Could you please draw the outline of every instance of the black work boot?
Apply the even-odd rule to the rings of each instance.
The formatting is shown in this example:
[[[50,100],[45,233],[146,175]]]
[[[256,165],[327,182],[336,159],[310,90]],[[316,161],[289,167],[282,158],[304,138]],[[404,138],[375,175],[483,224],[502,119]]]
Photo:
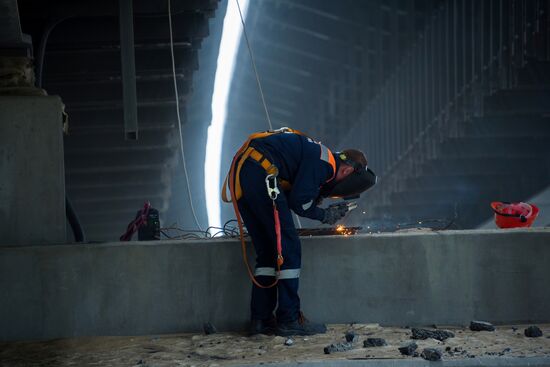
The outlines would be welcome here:
[[[256,319],[251,320],[249,331],[249,335],[251,336],[259,334],[271,335],[275,334],[277,327],[277,323],[275,317],[264,320],[254,320]]]
[[[308,335],[321,334],[326,333],[326,325],[318,323],[311,322],[305,318],[300,311],[300,315],[298,319],[294,321],[285,323],[277,323],[276,335],[280,336],[303,335],[301,336]]]

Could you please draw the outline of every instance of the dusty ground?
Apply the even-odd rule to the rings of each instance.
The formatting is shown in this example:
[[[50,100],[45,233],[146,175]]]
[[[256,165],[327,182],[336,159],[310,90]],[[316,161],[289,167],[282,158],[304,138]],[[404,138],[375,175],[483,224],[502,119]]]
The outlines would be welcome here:
[[[26,342],[0,343],[0,367],[43,366],[139,366],[143,367],[162,366],[198,366],[257,365],[272,362],[336,359],[389,359],[414,358],[401,356],[397,348],[403,343],[411,341],[410,329],[381,327],[375,324],[355,325],[330,325],[327,334],[310,337],[296,337],[292,346],[285,346],[285,338],[266,336],[247,337],[241,334],[221,333],[206,335],[186,334],[134,337],[99,337],[64,339],[44,342]],[[501,326],[494,332],[473,332],[467,329],[445,328],[455,333],[455,337],[442,342],[433,339],[416,341],[420,353],[424,347],[434,347],[443,351],[443,359],[460,359],[478,357],[502,358],[507,357],[550,357],[550,324],[538,325],[543,330],[543,336],[538,338],[528,338],[522,333],[527,325]],[[329,355],[324,355],[323,348],[329,344],[344,341],[344,333],[353,329],[359,338],[353,350]],[[363,341],[368,337],[378,337],[386,339],[388,346],[363,348]]]

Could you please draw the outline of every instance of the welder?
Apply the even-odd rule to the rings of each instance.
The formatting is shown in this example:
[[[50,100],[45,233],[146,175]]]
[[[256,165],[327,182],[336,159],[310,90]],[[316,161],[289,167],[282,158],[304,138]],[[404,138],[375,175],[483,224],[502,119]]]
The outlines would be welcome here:
[[[320,221],[326,224],[333,224],[345,216],[349,209],[347,205],[334,205],[324,209],[318,206],[324,197],[341,198],[358,195],[376,183],[376,176],[367,166],[367,160],[361,151],[349,149],[334,153],[322,144],[295,130],[284,128],[277,130],[252,134],[235,156],[223,191],[224,201],[232,201],[242,231],[241,217],[252,241],[257,255],[254,274],[248,267],[253,284],[251,303],[250,334],[309,335],[326,332],[326,326],[306,320],[301,311],[298,290],[301,265],[301,249],[300,240],[292,218],[292,211],[300,216]],[[228,199],[225,186],[229,183],[232,200]],[[246,254],[244,241],[242,237],[243,254]]]

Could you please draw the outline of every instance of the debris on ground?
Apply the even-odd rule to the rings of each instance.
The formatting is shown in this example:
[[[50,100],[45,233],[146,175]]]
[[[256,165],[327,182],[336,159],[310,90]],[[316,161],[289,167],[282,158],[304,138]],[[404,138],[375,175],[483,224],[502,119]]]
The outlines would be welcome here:
[[[452,332],[444,330],[431,330],[416,328],[412,328],[412,339],[416,339],[425,340],[430,338],[438,340],[443,341],[449,338],[453,338],[455,336]]]
[[[294,340],[291,338],[287,338],[284,343],[284,345],[288,346],[292,346],[294,344]]]
[[[495,331],[495,327],[490,323],[485,321],[475,321],[475,320],[470,322],[470,330],[473,331]]]
[[[414,342],[410,342],[398,348],[401,354],[410,356],[414,355],[415,352],[418,347],[418,345]]]
[[[385,339],[381,338],[367,338],[364,342],[364,347],[378,347],[387,345]]]
[[[206,336],[201,329],[199,334],[183,334],[116,337],[86,337],[40,341],[16,342],[0,342],[0,365],[8,367],[39,367],[62,366],[96,367],[101,366],[171,367],[175,366],[218,367],[241,365],[259,366],[273,363],[292,364],[323,360],[327,366],[338,365],[337,361],[366,359],[410,361],[414,358],[420,358],[420,352],[427,348],[439,349],[443,353],[442,360],[456,362],[478,358],[502,359],[502,364],[506,364],[506,359],[525,358],[526,363],[532,358],[541,358],[550,361],[550,340],[545,337],[550,334],[550,324],[537,324],[544,335],[538,338],[526,338],[522,332],[531,325],[515,324],[518,330],[514,332],[511,325],[498,326],[494,332],[477,332],[469,330],[469,326],[457,327],[438,325],[439,330],[445,329],[454,333],[456,337],[441,341],[430,338],[423,340],[410,339],[411,331],[400,327],[383,327],[377,324],[333,324],[327,326],[327,333],[303,337],[293,337],[293,346],[284,345],[287,337],[260,334],[250,337],[241,332],[219,332]],[[327,350],[331,354],[324,354],[324,348],[332,343],[345,343],[345,333],[352,329],[359,341],[347,344],[347,348],[335,345]],[[369,338],[384,338],[388,346],[372,348],[363,348],[363,341]],[[422,359],[420,363],[432,363]]]
[[[421,356],[422,358],[429,361],[437,361],[441,360],[442,356],[442,352],[437,349],[433,348],[426,348],[422,351]]]
[[[209,322],[207,322],[203,324],[203,330],[205,335],[208,335],[217,333],[217,329]]]
[[[347,331],[345,335],[345,338],[347,342],[352,343],[357,342],[358,338],[357,334],[352,330],[351,331]]]
[[[343,343],[339,343],[331,344],[323,349],[325,354],[329,354],[337,352],[344,352],[353,349],[353,343],[347,342]]]
[[[532,338],[541,337],[543,334],[541,330],[541,329],[536,326],[530,326],[524,330],[524,333],[526,337],[534,337]]]

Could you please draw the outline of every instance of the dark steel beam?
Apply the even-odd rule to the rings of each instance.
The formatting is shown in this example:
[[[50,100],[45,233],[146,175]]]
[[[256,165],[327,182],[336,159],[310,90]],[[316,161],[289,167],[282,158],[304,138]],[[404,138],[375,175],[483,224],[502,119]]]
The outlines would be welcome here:
[[[175,158],[176,148],[163,151],[151,152],[135,152],[126,150],[113,153],[92,153],[88,154],[83,152],[73,152],[65,157],[65,166],[68,171],[77,170],[104,171],[108,169],[128,169],[132,167],[149,166],[155,166],[153,165],[163,166]]]
[[[340,2],[334,2],[330,1],[320,2],[317,0],[302,0],[298,2],[291,0],[274,0],[269,3],[286,5],[292,12],[301,12],[308,13],[320,19],[331,21],[353,27],[362,27],[364,21],[362,14],[364,10],[364,6],[361,2],[353,1],[343,4]]]
[[[275,93],[270,93],[266,97],[266,101],[269,106],[274,104],[280,107],[286,108],[290,110],[300,108],[302,107],[300,101],[295,98],[290,98],[293,97],[285,94]],[[235,81],[231,88],[232,88],[232,93],[234,93],[236,97],[230,97],[237,99],[247,99],[256,101],[259,98],[257,89],[255,90],[249,84],[240,82],[241,81]]]
[[[154,200],[161,201],[166,199],[167,193],[161,192],[148,193],[132,192],[127,192],[120,195],[114,196],[98,196],[94,197],[90,196],[84,197],[79,197],[73,200],[74,204],[82,207],[89,204],[94,205],[109,207],[114,203],[118,203],[122,204],[126,203],[139,202],[143,203],[145,200],[154,201]],[[128,206],[131,207],[131,204]]]
[[[104,83],[91,83],[84,85],[72,85],[68,84],[54,85],[48,85],[48,92],[60,95],[67,106],[72,107],[74,102],[77,104],[81,101],[93,101],[102,102],[109,101],[118,103],[120,101],[125,102],[123,95],[124,91],[121,85]],[[170,86],[173,90],[173,79],[160,79],[158,80],[140,81],[136,83],[138,87],[137,91],[134,91],[137,100],[132,102],[141,102],[149,100],[169,98],[173,96]],[[189,93],[191,89],[191,84],[189,80],[181,79],[178,82],[178,90],[184,95]],[[137,106],[132,107],[137,108]]]
[[[123,131],[120,121],[122,121],[122,108],[116,109],[94,109],[86,111],[82,110],[69,110],[70,123],[69,128],[70,133],[91,132],[102,133],[95,128],[105,125],[111,126],[114,123],[118,122],[120,127],[117,131]],[[138,112],[140,116],[140,120],[146,125],[150,127],[156,125],[160,127],[167,126],[175,126],[176,116],[176,111],[174,105],[164,106],[154,106],[146,105],[138,106]],[[185,109],[182,107],[180,112],[185,114]]]
[[[117,213],[116,212],[124,213],[125,211],[132,212],[135,214],[138,209],[142,208],[145,200],[149,200],[153,206],[159,210],[166,210],[168,205],[168,198],[162,197],[163,196],[149,197],[149,198],[138,195],[137,196],[130,198],[98,200],[96,201],[83,201],[73,200],[75,209],[83,218],[92,213],[97,214],[109,212]],[[134,218],[132,216],[128,222]]]
[[[52,47],[48,47],[48,54],[75,52],[88,53],[86,54],[118,51],[120,52],[121,48],[120,43],[90,42],[86,43],[60,43]],[[170,43],[163,39],[157,40],[148,40],[147,42],[141,43],[134,42],[134,49],[138,50],[148,50],[167,49],[170,47]],[[191,42],[184,40],[174,42],[174,49],[191,48],[194,46]]]
[[[133,183],[128,182],[124,185],[106,185],[103,187],[69,187],[68,192],[70,197],[78,197],[84,199],[88,199],[98,197],[121,197],[129,193],[138,193],[145,196],[160,195],[169,195],[171,191],[170,185],[158,183],[151,184]]]
[[[50,41],[52,49],[64,48],[72,46],[78,48],[101,45],[114,45],[119,44],[120,40],[118,36],[120,31],[117,17],[103,17],[82,16],[69,19],[59,25],[51,35]],[[208,21],[204,14],[198,13],[173,14],[175,42],[190,42],[194,43],[198,40],[208,36]],[[148,44],[158,42],[167,43],[169,36],[167,13],[162,16],[156,17],[143,17],[135,16],[134,25],[134,39],[137,44]]]
[[[69,133],[71,137],[85,137],[85,139],[92,139],[96,137],[100,138],[107,135],[116,134],[118,140],[120,140],[124,131],[120,124],[120,120],[112,121],[103,123],[102,125],[80,126],[75,126],[72,123],[69,127]],[[159,123],[140,123],[140,139],[149,132],[162,132],[173,133],[175,126],[176,126],[174,122],[166,122],[162,121]]]
[[[298,45],[293,45],[286,41],[275,41],[269,37],[259,35],[254,38],[253,47],[256,53],[261,54],[265,57],[271,57],[267,55],[277,54],[284,55],[289,61],[289,63],[294,63],[306,66],[320,64],[325,67],[338,67],[339,69],[360,71],[361,69],[355,64],[347,62],[343,62],[327,56],[319,54],[314,50],[305,50]]]
[[[177,141],[174,134],[175,130],[149,130],[141,134],[139,142],[126,141],[118,134],[113,134],[111,131],[99,134],[75,135],[70,135],[65,138],[65,151],[68,153],[98,149],[138,149],[142,147],[148,147],[157,146],[161,147],[175,144]],[[120,128],[118,132],[123,131]]]
[[[124,122],[125,138],[128,140],[138,140],[138,134],[137,96],[136,83],[136,74],[134,45],[133,6],[133,0],[119,0],[120,43],[121,68],[122,72],[122,88],[124,115]]]
[[[87,171],[84,169],[73,171],[67,169],[67,185],[70,187],[82,187],[99,186],[107,184],[111,185],[124,185],[128,183],[134,183],[139,182],[144,184],[157,182],[168,183],[171,179],[171,172],[168,167],[154,166],[140,167],[133,166],[121,170]]]
[[[94,0],[93,2],[68,0],[41,1],[27,0],[19,0],[19,7],[22,13],[27,17],[36,19],[46,16],[60,16],[73,15],[93,17],[117,17],[119,9],[116,1],[108,0]],[[180,15],[206,14],[210,16],[211,12],[217,9],[219,0],[179,0],[173,1],[172,8],[173,16]],[[166,18],[167,1],[133,0],[133,6],[136,17]]]
[[[92,73],[89,75],[106,74],[120,74],[120,52],[117,50],[111,50],[91,55],[85,52],[58,52],[46,55],[45,62],[45,78],[58,78],[63,75],[67,74],[72,75],[86,73]],[[171,70],[171,57],[169,48],[155,49],[157,50],[140,49],[136,50],[135,55],[136,69],[137,75],[147,74],[151,75],[155,72],[166,74],[168,70]],[[174,54],[177,73],[189,74],[193,71],[198,69],[198,58],[196,50],[188,48],[180,48],[175,50]]]
[[[110,72],[81,72],[57,74],[49,74],[49,76],[45,78],[45,84],[52,88],[54,88],[59,85],[71,85],[78,84],[82,86],[86,86],[96,84],[120,84],[122,79],[122,78],[119,72]],[[173,80],[173,73],[167,69],[151,70],[146,70],[138,71],[136,75],[136,80],[138,83],[145,82],[151,82],[165,80]],[[180,82],[186,81],[191,83],[193,74],[189,73],[178,72],[176,75],[176,79]]]
[[[111,175],[121,175],[136,174],[137,177],[141,177],[150,174],[160,174],[166,167],[166,162],[155,162],[141,163],[140,161],[133,165],[127,165],[123,164],[119,165],[87,167],[83,167],[78,165],[74,167],[66,166],[66,174],[70,176],[86,176],[86,179],[91,180],[101,180],[95,177],[100,177],[103,175],[104,179],[108,180]]]
[[[74,102],[67,106],[67,110],[71,113],[75,111],[109,110],[110,111],[120,109],[122,108],[122,100],[103,100],[101,101],[96,101]],[[152,99],[138,101],[138,107],[170,107],[175,108],[176,102],[174,98],[150,98]],[[180,104],[184,104],[189,96],[185,94],[179,96]]]

